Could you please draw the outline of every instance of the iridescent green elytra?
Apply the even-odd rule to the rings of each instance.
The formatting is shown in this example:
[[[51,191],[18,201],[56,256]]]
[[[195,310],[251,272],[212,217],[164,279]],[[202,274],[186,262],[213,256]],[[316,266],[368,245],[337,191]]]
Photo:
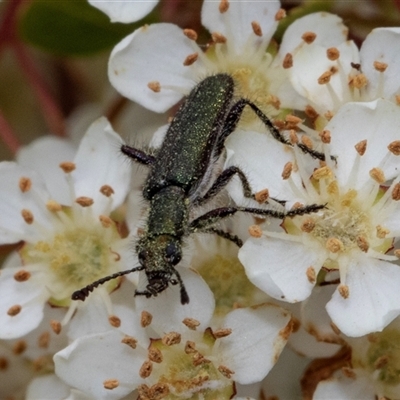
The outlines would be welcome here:
[[[140,266],[105,277],[73,293],[72,300],[84,300],[95,287],[107,281],[132,272],[144,270],[148,280],[145,290],[137,290],[135,295],[156,296],[167,288],[169,284],[180,284],[181,304],[189,303],[189,297],[181,278],[175,267],[181,260],[183,239],[196,232],[214,233],[241,246],[242,242],[237,236],[213,227],[215,223],[240,211],[258,215],[280,218],[313,212],[324,207],[320,205],[312,205],[287,212],[279,212],[274,210],[243,207],[223,207],[212,210],[191,221],[189,215],[191,210],[211,199],[223,189],[235,174],[239,176],[246,197],[255,198],[245,175],[238,167],[233,166],[224,170],[214,179],[212,174],[216,162],[223,152],[225,140],[235,129],[245,106],[250,106],[267,128],[274,138],[286,145],[291,145],[257,106],[243,98],[234,102],[234,80],[230,75],[221,73],[207,77],[196,86],[182,104],[171,122],[164,140],[155,157],[141,150],[125,145],[120,148],[122,152],[137,162],[150,166],[150,171],[143,188],[143,196],[149,203],[149,214],[144,234],[140,237],[136,245]],[[323,158],[321,154],[305,148],[300,144],[301,149],[315,157]]]

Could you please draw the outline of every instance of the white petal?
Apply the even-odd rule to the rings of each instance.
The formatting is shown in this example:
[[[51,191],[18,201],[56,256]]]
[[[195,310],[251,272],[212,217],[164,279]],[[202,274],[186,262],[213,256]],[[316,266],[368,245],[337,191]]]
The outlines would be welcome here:
[[[151,12],[153,8],[158,4],[158,0],[123,0],[115,1],[93,0],[88,0],[89,3],[103,12],[110,17],[111,22],[118,22],[127,23],[134,22],[139,20]]]
[[[360,51],[362,71],[367,77],[369,82],[366,89],[370,99],[382,96],[393,101],[395,95],[399,93],[400,84],[398,78],[398,73],[400,66],[400,28],[376,28],[366,38],[363,43]],[[384,62],[388,64],[387,69],[382,73],[377,71],[374,67],[374,61]],[[378,92],[378,88],[381,80],[381,75],[383,79],[383,92]]]
[[[180,28],[172,24],[161,23],[143,27],[137,30],[131,35],[125,38],[114,48],[110,57],[108,70],[109,78],[113,86],[124,96],[137,102],[147,108],[157,112],[163,112],[178,102],[182,97],[181,89],[187,94],[195,85],[195,81],[198,80],[196,72],[190,67],[182,65],[187,56],[196,52],[201,53],[202,51],[196,44],[185,36]],[[161,84],[161,91],[157,93],[153,92],[147,85],[155,80]],[[180,88],[180,91],[166,87],[164,85]],[[197,66],[202,62],[198,59],[195,64]]]
[[[232,333],[228,336],[218,340],[215,348],[219,355],[219,362],[234,371],[234,380],[242,384],[248,384],[260,381],[264,378],[276,362],[282,350],[285,345],[290,332],[287,328],[291,318],[290,313],[277,306],[266,304],[255,308],[246,308],[234,310],[227,315],[223,324],[224,327],[232,329]]]
[[[331,132],[331,154],[339,156],[336,172],[336,176],[341,186],[348,184],[349,175],[358,154],[353,147],[362,140],[367,140],[367,149],[364,155],[359,158],[359,166],[356,175],[354,175],[352,188],[356,189],[361,188],[370,180],[369,171],[375,167],[381,167],[387,180],[392,179],[400,173],[400,157],[391,154],[382,167],[378,164],[388,153],[387,146],[393,141],[398,140],[399,136],[398,129],[400,125],[400,110],[398,106],[386,100],[381,99],[368,103],[350,103],[343,105],[325,128]]]
[[[156,330],[161,335],[166,332],[174,331],[181,332],[186,332],[188,328],[181,322],[186,318],[193,318],[200,322],[199,330],[205,330],[208,326],[214,310],[215,304],[214,298],[212,293],[205,281],[195,272],[186,268],[176,268],[180,274],[190,299],[189,304],[182,305],[180,301],[180,290],[179,285],[171,286],[157,296],[148,299],[142,296],[136,296],[137,309],[150,312],[153,316],[152,328]]]
[[[91,198],[95,201],[93,206],[97,212],[101,213],[105,209],[107,209],[110,199],[100,193],[100,188],[104,185],[110,185],[115,192],[111,195],[112,201],[112,209],[118,207],[124,200],[129,189],[131,171],[131,167],[122,156],[119,151],[120,147],[123,143],[122,139],[114,132],[111,126],[105,118],[101,118],[93,123],[83,138],[77,154],[74,161],[76,164],[76,170],[72,173],[75,183],[76,196],[86,196]]]
[[[139,376],[139,369],[147,357],[146,350],[139,347],[134,349],[125,344],[121,343],[124,335],[116,330],[100,334],[90,335],[84,337],[76,340],[66,348],[54,355],[55,369],[56,374],[64,381],[68,384],[97,399],[119,399],[131,392],[142,380]],[[117,379],[119,382],[119,386],[111,390],[104,388],[104,382],[111,379]]]
[[[322,265],[321,255],[304,246],[303,244],[268,237],[266,238],[249,238],[239,252],[239,258],[245,268],[247,276],[252,283],[271,296],[279,300],[290,302],[296,302],[301,301],[309,296],[314,286],[308,279],[306,274],[308,267],[313,266],[316,276]]]
[[[59,400],[63,400],[68,396],[70,392],[70,388],[55,375],[53,374],[49,374],[42,376],[34,378],[28,387],[25,399],[28,400],[46,399]]]
[[[326,306],[328,313],[337,327],[346,335],[352,337],[365,335],[372,332],[381,331],[395,318],[400,314],[400,293],[398,284],[400,281],[400,267],[391,263],[366,257],[354,258],[348,267],[348,271],[346,279],[346,284],[349,288],[349,297],[345,299],[336,291],[332,297],[331,301]]]
[[[325,12],[317,12],[319,13],[310,14],[296,20],[291,24],[285,32],[280,48],[279,53],[282,59],[287,53],[291,53],[303,42],[302,35],[307,32],[314,32],[316,37],[313,43],[329,48],[330,47],[337,46],[347,39],[348,30],[346,26],[342,23],[342,19],[336,15]]]
[[[14,274],[22,268],[8,268],[1,271],[0,280],[0,291],[2,300],[0,303],[0,338],[7,339],[11,339],[20,337],[28,333],[37,327],[43,318],[43,310],[45,302],[49,296],[44,286],[46,281],[43,273],[31,271],[31,277],[27,280],[23,282],[17,282],[14,278]],[[11,307],[18,305],[22,308],[17,315],[11,316],[7,313]],[[23,269],[29,271],[28,267]]]
[[[70,141],[53,136],[45,136],[35,140],[30,144],[19,150],[16,158],[19,165],[32,169],[41,175],[51,196],[51,198],[64,205],[69,205],[70,198],[68,185],[65,179],[65,174],[59,166],[60,162],[73,161],[74,157],[76,153],[76,149]]]
[[[205,0],[202,9],[202,23],[211,33],[216,32],[223,34],[228,40],[227,44],[233,46],[237,54],[243,53],[243,47],[248,46],[258,46],[262,43],[266,47],[275,31],[278,23],[275,19],[275,15],[280,8],[280,1],[252,2],[250,7],[246,1],[230,1],[228,11],[221,13],[219,9],[220,2],[212,0]],[[255,36],[251,23],[256,22],[260,25],[262,32],[262,37]],[[247,42],[250,37],[251,43]]]

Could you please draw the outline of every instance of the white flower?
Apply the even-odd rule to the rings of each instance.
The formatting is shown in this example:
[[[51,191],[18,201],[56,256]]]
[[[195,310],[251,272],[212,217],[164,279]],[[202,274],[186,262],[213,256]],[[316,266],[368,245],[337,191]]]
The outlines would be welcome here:
[[[327,165],[316,169],[309,180],[309,157],[298,152],[296,169],[288,167],[285,182],[280,185],[281,199],[307,204],[326,204],[326,208],[316,213],[285,220],[284,226],[287,233],[265,231],[248,240],[240,251],[239,256],[249,278],[254,284],[276,299],[292,302],[301,301],[309,297],[322,267],[326,270],[339,270],[340,284],[327,305],[327,311],[335,325],[348,336],[358,336],[381,330],[400,313],[400,293],[398,289],[400,278],[400,268],[392,263],[397,257],[384,254],[392,247],[393,239],[399,236],[400,187],[399,178],[400,164],[398,127],[400,123],[400,110],[392,103],[382,99],[369,103],[350,103],[342,107],[326,127],[325,138],[330,144],[325,144]],[[251,172],[271,161],[268,156],[262,160],[247,154]],[[241,153],[243,147],[237,135],[234,149],[235,153]],[[271,179],[274,184],[278,179],[267,174],[264,178],[264,188]],[[337,156],[336,163],[330,159],[330,155]]]
[[[233,381],[247,384],[259,381],[266,375],[276,361],[291,331],[290,315],[279,307],[268,305],[262,305],[253,309],[238,309],[233,311],[213,330],[208,328],[214,307],[212,293],[202,279],[191,270],[182,268],[180,272],[191,297],[190,304],[182,306],[179,302],[179,288],[172,287],[155,298],[146,299],[136,298],[138,312],[129,330],[108,332],[79,338],[55,356],[56,372],[66,383],[98,399],[119,399],[136,388],[143,397],[151,397],[156,392],[165,396],[169,393],[183,399],[203,394],[204,399],[227,398],[234,394]]]
[[[71,303],[70,298],[72,293],[95,280],[123,269],[132,268],[130,261],[129,239],[121,239],[117,226],[109,216],[124,200],[129,189],[130,177],[130,165],[119,156],[118,149],[122,142],[105,119],[99,119],[89,129],[83,140],[73,163],[64,161],[61,166],[65,174],[50,186],[35,172],[11,162],[0,163],[2,190],[0,196],[0,243],[24,242],[19,251],[21,259],[21,266],[5,268],[0,277],[0,291],[2,295],[0,306],[0,337],[9,339],[23,336],[37,327],[43,318],[45,302],[59,306],[70,306],[63,322],[54,324],[53,328],[56,332],[71,318],[77,307],[88,310],[100,303],[111,314],[111,307],[106,290],[102,287],[85,303]],[[119,282],[110,282],[109,291]],[[59,196],[54,200],[53,194],[58,192]],[[65,196],[60,198],[60,192]]]
[[[109,16],[112,22],[118,22],[127,23],[134,22],[142,18],[151,12],[153,8],[158,4],[158,0],[120,0],[116,1],[92,0],[87,0],[91,5],[99,9]]]

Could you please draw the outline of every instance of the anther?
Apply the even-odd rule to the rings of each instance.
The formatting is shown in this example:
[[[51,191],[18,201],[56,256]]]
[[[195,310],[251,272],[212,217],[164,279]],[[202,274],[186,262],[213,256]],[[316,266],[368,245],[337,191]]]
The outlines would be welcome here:
[[[286,17],[286,11],[283,9],[279,9],[277,13],[275,15],[275,21],[279,21]]]
[[[362,156],[364,155],[367,147],[367,140],[363,140],[359,142],[354,146],[359,155]]]
[[[381,184],[383,184],[386,180],[383,170],[379,168],[374,168],[369,171],[369,173],[370,177],[378,183]]]
[[[234,371],[233,371],[227,367],[222,365],[218,366],[218,371],[224,376],[229,379],[231,379],[231,378],[234,373]]]
[[[325,71],[318,79],[318,83],[321,85],[326,84],[330,82],[330,79],[332,75],[332,72],[330,71]]]
[[[62,326],[60,322],[56,320],[51,320],[50,322],[50,326],[53,332],[58,335],[61,331],[62,330]]]
[[[270,94],[269,94],[267,102],[273,106],[276,110],[279,110],[281,105],[281,102],[277,96]]]
[[[339,189],[337,181],[336,180],[331,182],[330,182],[327,188],[327,193],[331,195],[335,195],[339,193]]]
[[[338,253],[338,252],[343,250],[344,248],[342,241],[336,238],[329,238],[326,242],[325,247],[326,245],[326,249],[333,253]]]
[[[191,40],[196,41],[197,41],[198,36],[197,32],[191,29],[184,29],[183,32],[185,36]]]
[[[312,175],[313,178],[317,180],[319,180],[332,177],[333,176],[332,171],[328,166],[324,166],[315,170]]]
[[[255,35],[261,37],[262,35],[262,31],[261,27],[259,23],[255,21],[252,21],[251,23],[253,31]]]
[[[338,286],[338,290],[340,295],[345,299],[347,299],[349,296],[349,287],[346,285],[342,285],[342,284]]]
[[[18,282],[24,282],[28,280],[31,276],[31,274],[29,271],[23,270],[18,270],[14,275],[14,279]]]
[[[179,333],[175,332],[170,332],[163,336],[162,341],[162,343],[168,346],[169,346],[180,343],[181,341],[181,336]]]
[[[316,281],[316,273],[315,269],[311,266],[307,268],[306,274],[308,281],[312,284],[314,284]]]
[[[282,64],[282,66],[284,69],[288,69],[292,67],[293,65],[293,57],[291,53],[287,53],[284,58]]]
[[[400,105],[400,95],[395,95],[395,100],[397,105]]]
[[[310,44],[316,39],[316,33],[312,32],[305,32],[301,37],[304,41],[305,43]]]
[[[20,191],[24,193],[29,191],[30,190],[32,186],[32,182],[30,178],[26,177],[21,177],[19,180],[19,187]]]
[[[327,121],[330,121],[333,117],[334,115],[332,111],[328,111],[324,113],[324,116]]]
[[[304,135],[301,138],[301,140],[302,144],[306,146],[307,148],[312,149],[313,149],[313,145],[312,141],[308,136]]]
[[[104,228],[108,228],[113,225],[113,222],[111,218],[107,216],[103,215],[99,215],[99,220],[102,225]]]
[[[391,195],[392,199],[396,201],[400,200],[400,183],[396,183],[393,188],[392,191]]]
[[[59,164],[59,166],[63,171],[65,173],[70,173],[76,169],[76,167],[75,163],[71,162],[63,162]]]
[[[263,204],[264,203],[268,200],[269,196],[269,190],[267,189],[263,189],[255,194],[255,199],[259,204]]]
[[[335,47],[332,47],[327,49],[327,58],[332,61],[333,61],[337,60],[340,56],[340,54],[339,50]]]
[[[398,258],[400,258],[400,249],[395,249],[394,251],[394,255]]]
[[[390,233],[390,230],[381,226],[382,225],[377,225],[376,228],[376,234],[378,238],[383,239]]]
[[[33,213],[30,210],[24,209],[20,211],[22,212],[21,213],[22,217],[27,224],[29,225],[33,223],[34,219]]]
[[[298,135],[297,134],[294,129],[291,129],[289,132],[289,138],[290,142],[294,145],[298,143],[299,141]]]
[[[204,365],[202,364],[207,364],[211,363],[211,361],[203,356],[201,353],[197,352],[195,352],[193,356],[193,365],[195,366]]]
[[[363,74],[361,73],[353,77],[349,83],[350,86],[352,86],[357,89],[360,89],[366,86],[368,82],[368,80],[366,76]]]
[[[196,352],[197,351],[195,347],[195,342],[191,341],[187,341],[185,345],[185,349],[184,350],[186,354],[191,354]]]
[[[50,200],[46,203],[46,207],[48,211],[53,212],[58,212],[62,210],[62,205],[56,201],[54,200]]]
[[[227,0],[221,0],[219,4],[219,12],[221,13],[225,13],[229,8],[229,1]]]
[[[341,370],[344,376],[345,376],[350,379],[355,380],[357,378],[357,374],[351,368],[347,367],[342,367]],[[382,398],[381,400],[383,400]]]
[[[155,399],[160,400],[166,397],[169,393],[169,389],[167,385],[162,383],[157,383],[151,387],[149,395],[150,393],[149,399]]]
[[[255,238],[259,238],[262,237],[262,231],[260,227],[261,226],[255,225],[251,225],[248,229],[249,235]]]
[[[117,379],[108,379],[103,382],[103,386],[105,389],[112,390],[118,387],[119,385],[119,380]]]
[[[8,309],[7,314],[12,317],[18,315],[20,312],[22,308],[20,305],[13,305]]]
[[[38,339],[38,347],[41,348],[48,348],[50,341],[50,332],[46,331],[41,334]]]
[[[388,150],[393,154],[397,156],[400,155],[400,142],[399,140],[391,142],[388,146]]]
[[[309,217],[308,217],[303,220],[303,221],[300,228],[302,232],[308,233],[312,232],[315,227],[315,222],[313,218]]]
[[[152,347],[150,347],[148,351],[148,356],[150,361],[157,363],[161,363],[163,361],[163,357],[162,353],[159,349]]]
[[[389,356],[387,355],[383,355],[377,359],[374,364],[374,368],[378,370],[383,368],[388,364],[389,360]]]
[[[331,134],[329,130],[323,130],[323,131],[319,133],[319,135],[321,139],[322,143],[327,144],[329,144],[331,141]]]
[[[8,366],[9,366],[9,362],[7,358],[5,357],[0,357],[0,370],[3,371],[7,370]]]
[[[289,179],[290,176],[293,168],[293,166],[292,162],[287,162],[284,167],[283,171],[281,175],[284,180],[285,180]]]
[[[83,207],[88,207],[92,205],[93,205],[94,202],[93,199],[85,196],[80,196],[82,197],[79,197],[74,201],[78,204]]]
[[[12,351],[15,355],[19,355],[23,353],[27,348],[27,342],[24,340],[19,340],[15,342],[12,347]]]
[[[142,365],[139,371],[139,376],[144,379],[149,377],[150,376],[153,369],[151,361],[147,360],[142,364]]]
[[[100,189],[100,194],[101,192],[104,196],[109,197],[114,194],[114,191],[112,187],[108,185],[103,185]]]
[[[196,329],[200,324],[201,323],[197,320],[192,318],[186,318],[181,322],[190,329],[192,330],[196,330]]]
[[[319,115],[317,111],[310,105],[307,105],[304,110],[305,114],[311,119],[315,120]]]
[[[373,65],[375,69],[379,72],[383,72],[387,69],[388,65],[387,63],[376,61],[374,61]]]
[[[142,311],[141,316],[141,325],[143,328],[149,326],[151,324],[153,316],[152,315],[152,314],[146,311]]]
[[[186,57],[183,63],[184,66],[189,66],[193,64],[198,58],[198,53],[196,52],[191,54]]]
[[[147,87],[151,90],[156,93],[159,93],[161,91],[161,87],[160,82],[156,81],[150,81],[149,83],[148,81]]]
[[[229,336],[232,332],[232,329],[228,328],[223,328],[213,331],[214,338],[215,337],[217,339]]]
[[[121,322],[120,318],[114,315],[110,315],[108,318],[109,324],[112,326],[117,328],[120,327],[121,323]]]
[[[213,41],[217,44],[222,44],[226,43],[227,39],[224,35],[218,32],[213,32],[211,35]]]
[[[369,244],[366,238],[362,236],[358,236],[356,239],[357,246],[358,246],[361,251],[366,252],[367,252],[369,248]]]
[[[125,344],[132,348],[133,349],[135,349],[137,345],[137,341],[134,337],[126,335],[122,338],[121,343]]]
[[[290,114],[289,114],[285,116],[285,121],[289,123],[297,125],[298,124],[304,121],[300,118],[294,115]]]

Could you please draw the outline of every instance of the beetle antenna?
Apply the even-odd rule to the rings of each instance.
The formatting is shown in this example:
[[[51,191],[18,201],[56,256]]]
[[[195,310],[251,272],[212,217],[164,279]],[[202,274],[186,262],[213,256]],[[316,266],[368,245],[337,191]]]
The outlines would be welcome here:
[[[187,304],[189,303],[189,299],[190,300],[188,295],[184,284],[179,272],[174,269],[174,273],[177,279],[180,286],[180,291],[181,303],[182,305]]]

